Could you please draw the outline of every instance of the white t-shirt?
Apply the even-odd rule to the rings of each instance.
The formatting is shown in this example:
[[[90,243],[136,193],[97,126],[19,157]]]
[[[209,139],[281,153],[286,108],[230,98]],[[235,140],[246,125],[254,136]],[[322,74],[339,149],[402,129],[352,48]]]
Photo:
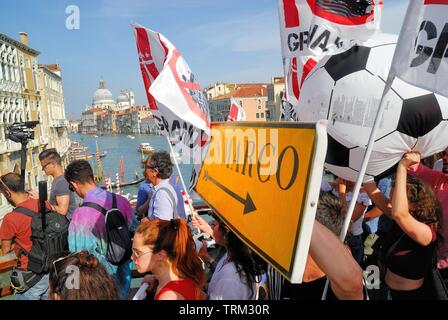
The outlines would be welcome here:
[[[351,233],[355,236],[360,235],[363,233],[362,225],[367,207],[371,205],[372,203],[367,193],[365,192],[360,192],[357,199],[357,203],[363,204],[366,207],[362,215],[357,220],[353,222],[351,229]],[[323,179],[321,184],[321,188],[322,190],[327,192],[331,191],[334,196],[339,197],[339,194],[337,190],[333,188],[332,187],[325,179]],[[346,200],[349,204],[352,198],[352,192],[347,192],[346,195]]]
[[[253,295],[250,289],[246,282],[246,278],[244,275],[241,279],[233,262],[228,262],[227,259],[228,255],[226,253],[217,264],[215,271],[208,285],[208,296],[210,300],[254,300],[256,296],[256,283],[253,284]]]

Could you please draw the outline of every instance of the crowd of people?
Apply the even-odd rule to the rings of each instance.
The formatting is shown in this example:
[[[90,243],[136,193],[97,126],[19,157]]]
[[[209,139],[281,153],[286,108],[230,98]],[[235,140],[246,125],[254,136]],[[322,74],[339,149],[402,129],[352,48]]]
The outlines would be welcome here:
[[[448,213],[448,148],[433,170],[424,165],[418,152],[407,152],[397,166],[395,173],[377,182],[364,183],[356,203],[345,242],[338,239],[352,196],[354,183],[326,174],[323,180],[302,284],[292,284],[241,241],[239,237],[214,213],[207,219],[198,214],[186,217],[178,180],[173,173],[173,164],[167,152],[156,152],[143,162],[146,180],[140,186],[136,208],[124,197],[97,187],[90,164],[84,160],[73,161],[64,169],[56,149],[48,149],[39,155],[42,168],[53,180],[46,210],[56,213],[67,219],[66,248],[58,257],[53,257],[39,273],[30,264],[37,260],[33,251],[37,231],[33,215],[22,213],[30,211],[36,215],[40,215],[39,198],[35,191],[25,189],[20,176],[13,172],[0,176],[0,191],[14,208],[10,213],[6,214],[0,226],[1,254],[15,252],[18,262],[13,274],[12,284],[18,300],[115,300],[132,298],[131,282],[133,268],[143,277],[142,284],[147,284],[146,299],[163,300],[211,300],[320,299],[325,290],[327,299],[384,299],[401,300],[446,299],[445,283],[448,279],[448,228],[443,219]],[[370,287],[366,282],[368,266],[377,266],[379,286]],[[75,194],[83,201],[78,205]]]

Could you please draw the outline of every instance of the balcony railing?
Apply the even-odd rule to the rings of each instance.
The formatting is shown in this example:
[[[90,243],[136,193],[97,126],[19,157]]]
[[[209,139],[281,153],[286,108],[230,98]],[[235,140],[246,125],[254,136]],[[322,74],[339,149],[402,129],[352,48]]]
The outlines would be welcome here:
[[[50,122],[50,126],[55,128],[66,127],[68,126],[68,121],[65,119],[55,119]]]
[[[21,145],[18,143],[13,142],[9,140],[1,140],[0,143],[0,152],[1,154],[6,153],[19,151],[21,149]]]

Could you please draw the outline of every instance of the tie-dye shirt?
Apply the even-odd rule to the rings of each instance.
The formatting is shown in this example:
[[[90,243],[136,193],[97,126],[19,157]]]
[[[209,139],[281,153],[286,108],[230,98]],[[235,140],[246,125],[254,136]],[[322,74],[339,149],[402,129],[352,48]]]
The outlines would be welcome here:
[[[110,274],[114,276],[120,291],[120,298],[124,299],[129,291],[131,279],[131,272],[132,262],[130,260],[118,266],[113,265],[106,260],[105,256],[107,248],[105,218],[101,212],[89,207],[79,207],[74,211],[69,228],[69,234],[68,238],[70,252],[76,252],[82,250],[86,250],[95,255],[106,268]],[[112,208],[112,194],[100,188],[95,188],[84,197],[83,202],[91,202],[96,203],[106,209]],[[131,225],[132,213],[132,209],[128,200],[121,196],[117,195],[117,207],[123,214],[129,226]]]

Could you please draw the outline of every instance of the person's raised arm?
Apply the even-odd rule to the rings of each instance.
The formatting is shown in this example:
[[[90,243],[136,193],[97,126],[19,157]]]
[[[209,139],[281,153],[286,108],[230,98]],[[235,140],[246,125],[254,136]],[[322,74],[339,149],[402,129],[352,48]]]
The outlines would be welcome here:
[[[410,154],[413,159],[412,164],[408,166],[408,172],[412,175],[418,178],[434,187],[439,183],[440,179],[443,179],[446,175],[443,173],[436,170],[433,170],[420,163],[421,157],[418,152],[411,152],[404,155]]]
[[[199,230],[213,237],[213,230],[209,224],[198,214],[194,214],[191,216],[192,220],[191,220],[193,228],[199,228]]]
[[[340,178],[339,178],[335,181],[337,181],[338,192],[339,198],[342,204],[344,214],[346,214],[348,210],[348,204],[346,198],[346,191],[347,187],[346,185],[346,181]]]
[[[420,156],[417,152],[407,152],[399,163],[397,170],[395,182],[395,186],[393,190],[392,203],[392,217],[406,234],[418,243],[425,246],[432,242],[433,234],[431,228],[427,225],[418,221],[410,214],[409,209],[407,193],[407,170],[410,166],[419,162]]]
[[[346,196],[347,196],[346,191],[347,193],[347,182],[343,179],[339,178],[337,179],[338,187],[338,192],[339,198],[342,204],[344,214],[346,215],[348,211],[348,204]],[[353,211],[351,219],[351,223],[352,223],[360,218],[364,212],[366,207],[362,204],[357,202]]]
[[[383,192],[379,189],[374,181],[370,182],[367,182],[363,184],[365,190],[369,196],[370,198],[377,208],[389,217],[391,217],[391,213],[392,205],[391,201],[385,196]]]
[[[331,287],[337,298],[343,300],[363,300],[363,278],[361,269],[348,250],[334,233],[317,221],[315,221],[311,238],[309,253],[318,266],[327,276],[330,281]]]

